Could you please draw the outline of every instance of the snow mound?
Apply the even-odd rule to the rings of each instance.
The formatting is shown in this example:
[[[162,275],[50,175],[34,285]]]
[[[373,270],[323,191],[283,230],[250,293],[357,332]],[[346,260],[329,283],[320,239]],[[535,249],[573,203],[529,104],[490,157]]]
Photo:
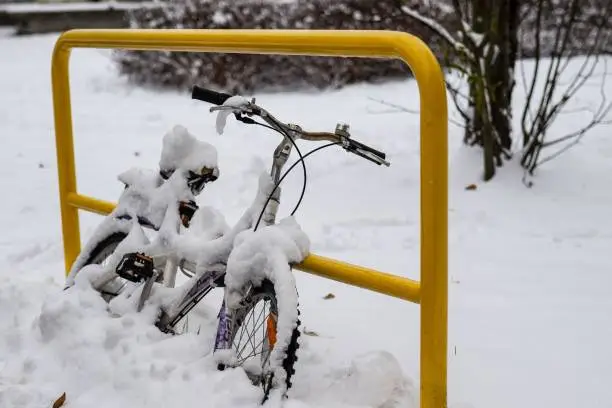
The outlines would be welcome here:
[[[262,391],[252,385],[242,370],[217,371],[211,356],[212,338],[209,334],[172,336],[161,333],[153,324],[156,317],[156,308],[147,308],[141,313],[113,317],[108,313],[106,303],[94,290],[77,286],[65,291],[49,288],[39,288],[44,299],[39,305],[27,300],[37,288],[30,285],[10,285],[0,289],[0,307],[5,311],[10,304],[21,303],[29,311],[11,319],[2,318],[3,333],[9,330],[15,335],[0,339],[0,407],[36,407],[47,406],[62,393],[66,391],[70,407],[139,407],[196,406],[204,399],[210,406],[227,407],[257,406]]]
[[[309,370],[308,374],[310,378],[306,381],[302,380],[303,373],[296,374],[296,381],[301,380],[305,387],[297,386],[293,396],[298,397],[302,394],[309,395],[313,405],[326,406],[354,406],[388,408],[396,407],[411,408],[418,408],[417,393],[412,382],[403,375],[400,365],[393,355],[385,351],[373,351],[357,356],[344,367],[321,370]],[[319,380],[312,378],[315,374]]]
[[[257,407],[262,396],[261,389],[252,385],[242,369],[217,370],[212,354],[216,312],[212,306],[198,305],[208,323],[200,335],[188,334],[173,336],[161,333],[153,324],[156,317],[155,307],[147,307],[140,313],[112,316],[98,293],[86,286],[77,285],[66,291],[52,281],[37,282],[10,279],[0,287],[0,338],[0,407],[47,407],[65,391],[67,395],[67,408],[91,408],[201,406],[202,402],[211,407]],[[265,407],[393,407],[405,400],[407,388],[396,361],[387,353],[372,353],[354,360],[347,368],[333,370],[322,376],[305,374],[316,373],[320,364],[303,363],[298,369],[303,380],[296,382],[296,396],[284,401],[273,397]],[[300,390],[311,389],[318,392],[306,395]]]

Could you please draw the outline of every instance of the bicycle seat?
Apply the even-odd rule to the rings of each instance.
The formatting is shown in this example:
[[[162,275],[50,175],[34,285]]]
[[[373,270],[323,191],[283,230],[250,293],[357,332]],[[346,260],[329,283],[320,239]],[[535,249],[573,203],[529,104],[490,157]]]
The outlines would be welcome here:
[[[150,189],[158,187],[161,185],[162,180],[156,171],[150,169],[142,168],[132,168],[118,175],[118,179],[127,186],[136,186],[141,187],[145,189]]]
[[[159,167],[162,173],[168,176],[176,169],[180,169],[186,172],[189,171],[199,174],[203,173],[203,169],[209,169],[218,174],[217,155],[216,148],[210,144],[197,139],[183,126],[175,125],[170,131],[166,133],[163,139],[162,151],[159,163]]]

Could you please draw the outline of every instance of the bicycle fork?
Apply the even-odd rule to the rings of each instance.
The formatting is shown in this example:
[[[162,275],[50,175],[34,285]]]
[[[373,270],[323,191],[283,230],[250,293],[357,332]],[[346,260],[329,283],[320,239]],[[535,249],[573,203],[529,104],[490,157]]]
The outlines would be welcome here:
[[[218,325],[215,340],[214,351],[229,350],[232,348],[232,332],[235,328],[231,326],[236,323],[236,312],[244,303],[248,303],[253,290],[253,285],[249,283],[244,292],[241,303],[237,308],[231,307],[227,307],[225,296],[218,314]],[[278,184],[281,176],[282,169],[290,156],[293,144],[289,137],[285,137],[275,150],[273,158],[273,165],[271,169],[270,175],[274,185]],[[281,190],[277,187],[264,210],[264,214],[262,220],[264,225],[274,225],[280,200]],[[219,369],[224,369],[226,365],[222,361],[218,366]]]
[[[236,329],[233,325],[237,324],[236,315],[241,308],[248,307],[252,299],[253,285],[249,283],[242,297],[242,299],[237,307],[227,307],[226,299],[224,298],[218,314],[219,323],[218,324],[216,337],[215,339],[214,352],[225,350],[231,350],[233,341],[232,334]],[[222,370],[226,367],[228,361],[220,361],[217,367]]]

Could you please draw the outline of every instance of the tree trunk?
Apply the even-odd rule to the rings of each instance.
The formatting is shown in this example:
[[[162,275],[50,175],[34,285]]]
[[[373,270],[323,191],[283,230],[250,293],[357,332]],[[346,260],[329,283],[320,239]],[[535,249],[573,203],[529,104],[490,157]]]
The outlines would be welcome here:
[[[475,60],[471,70],[471,77],[469,89],[469,98],[471,102],[471,123],[467,126],[464,141],[472,145],[476,144],[483,148],[484,171],[484,181],[489,180],[495,175],[496,167],[502,165],[504,158],[509,158],[512,145],[512,94],[514,87],[514,70],[516,61],[518,37],[517,29],[519,21],[519,0],[473,0],[471,6],[471,30],[483,40],[478,43],[467,42]]]

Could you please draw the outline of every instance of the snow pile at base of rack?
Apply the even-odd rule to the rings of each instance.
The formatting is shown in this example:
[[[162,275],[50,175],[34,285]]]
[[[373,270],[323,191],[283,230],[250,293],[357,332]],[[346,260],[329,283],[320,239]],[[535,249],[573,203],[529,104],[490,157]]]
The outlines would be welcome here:
[[[209,407],[255,407],[262,398],[262,391],[251,383],[242,369],[218,371],[211,350],[214,332],[214,310],[205,310],[210,324],[200,335],[189,334],[174,336],[161,333],[153,324],[156,317],[156,307],[147,307],[139,314],[127,314],[111,319],[106,304],[96,291],[77,286],[63,293],[52,280],[40,282],[8,279],[0,288],[0,375],[0,407],[46,407],[62,393],[66,392],[70,407],[104,408],[139,407],[198,406],[204,401]],[[326,391],[328,397],[316,396],[316,401],[337,400],[339,395],[349,403],[379,406],[393,399],[404,403],[410,389],[395,359],[387,353],[369,353],[355,359],[350,366],[338,370]],[[283,406],[301,408],[309,405],[291,400]],[[280,400],[271,399],[267,407],[281,406]]]
[[[48,295],[49,287],[41,284],[38,288],[32,284],[32,289],[40,289],[44,300],[40,308],[25,309],[20,317],[2,315],[2,333],[11,333],[9,341],[2,349],[10,352],[10,358],[3,363],[0,386],[0,404],[4,407],[45,407],[62,392],[67,392],[70,407],[106,407],[197,406],[204,398],[208,406],[228,407],[253,405],[260,396],[258,389],[251,386],[245,374],[240,370],[217,372],[215,363],[210,357],[210,340],[194,335],[172,336],[161,333],[153,324],[156,317],[155,308],[147,308],[140,314],[110,318],[106,304],[94,290],[76,287],[67,292]],[[32,292],[23,290],[14,282],[0,289],[0,306],[3,311],[12,309],[9,303],[30,305]]]
[[[575,148],[540,169],[530,190],[521,183],[522,173],[514,160],[501,168],[493,183],[481,184],[481,152],[462,146],[462,130],[451,125],[449,143],[449,408],[579,407],[609,408],[612,397],[612,350],[610,249],[612,245],[612,216],[612,140],[609,127],[593,128]],[[211,354],[222,290],[210,292],[197,311],[203,323],[200,336],[169,337],[156,331],[151,309],[117,318],[110,316],[99,298],[86,287],[63,293],[64,273],[49,66],[56,35],[7,38],[0,28],[0,131],[4,147],[0,151],[0,185],[4,194],[0,218],[0,407],[41,408],[66,391],[68,408],[102,408],[186,406],[255,407],[262,392],[251,385],[241,369],[216,372]],[[311,252],[415,279],[419,270],[419,117],[376,102],[380,100],[418,110],[418,88],[412,80],[377,85],[360,85],[323,93],[255,95],[258,102],[281,119],[299,124],[309,130],[333,130],[336,122],[349,122],[355,138],[387,153],[392,166],[383,169],[333,146],[307,158],[309,186],[295,219],[311,241]],[[198,196],[198,206],[216,217],[213,221],[195,216],[193,223],[206,234],[236,224],[253,200],[261,173],[268,167],[279,137],[263,128],[246,126],[228,118],[223,137],[215,133],[215,116],[186,93],[155,92],[130,86],[115,74],[108,50],[74,50],[71,59],[71,94],[79,193],[114,201],[124,189],[115,176],[132,167],[157,168],[164,134],[178,122],[217,149],[221,177]],[[293,385],[284,408],[418,407],[419,373],[419,306],[296,271],[302,326]],[[278,219],[286,217],[300,197],[303,176],[298,170],[285,179]],[[568,105],[568,111],[549,133],[561,136],[589,118],[588,111]],[[82,241],[89,239],[102,218],[81,211]],[[596,93],[589,85],[576,101],[597,106]],[[522,87],[516,86],[516,107],[524,107]],[[281,405],[277,399],[269,401],[270,408]],[[312,143],[297,141],[307,151]],[[604,93],[612,92],[609,80]],[[475,182],[476,190],[464,188]]]

